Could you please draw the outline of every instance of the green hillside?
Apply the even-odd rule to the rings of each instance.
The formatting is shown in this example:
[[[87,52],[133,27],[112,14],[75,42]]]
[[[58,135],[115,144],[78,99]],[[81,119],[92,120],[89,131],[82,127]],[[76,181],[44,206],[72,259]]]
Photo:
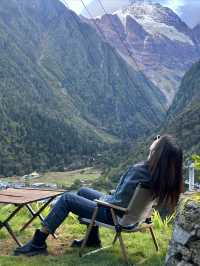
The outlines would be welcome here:
[[[177,138],[181,144],[186,154],[187,153],[195,153],[193,152],[200,153],[200,62],[197,62],[185,75],[182,81],[181,85],[173,103],[169,111],[167,120],[166,125],[163,131],[166,131],[170,133],[175,134]]]
[[[181,85],[172,105],[169,110],[166,120],[161,123],[160,128],[158,128],[154,134],[149,134],[149,136],[144,139],[143,137],[139,138],[136,143],[129,144],[129,149],[127,148],[126,152],[123,151],[119,152],[119,150],[113,154],[111,152],[105,156],[105,165],[107,165],[103,180],[99,179],[97,183],[97,187],[100,185],[104,186],[115,187],[115,184],[118,183],[120,175],[131,165],[135,163],[146,159],[149,151],[149,147],[155,134],[171,134],[176,137],[180,145],[183,149],[184,157],[191,159],[191,155],[194,153],[200,154],[200,62],[196,62],[192,67],[184,76]]]
[[[81,21],[81,19],[57,0],[1,0],[0,7],[0,117],[1,121],[0,128],[0,174],[6,175],[27,173],[33,170],[41,170],[53,168],[63,169],[67,165],[73,161],[84,156],[91,158],[95,153],[105,149],[109,145],[128,138],[134,139],[141,135],[143,135],[157,127],[164,117],[164,111],[162,105],[164,98],[154,86],[148,86],[144,77],[130,69],[113,48],[103,41],[93,28]]]

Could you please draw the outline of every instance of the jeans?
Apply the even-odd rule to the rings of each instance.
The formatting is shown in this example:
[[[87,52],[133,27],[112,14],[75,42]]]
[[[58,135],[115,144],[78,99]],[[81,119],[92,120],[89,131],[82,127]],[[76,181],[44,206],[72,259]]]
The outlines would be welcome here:
[[[97,205],[93,200],[95,199],[99,199],[103,194],[95,190],[88,188],[81,188],[77,193],[77,194],[69,192],[65,192],[56,203],[53,208],[49,214],[45,219],[43,223],[50,233],[54,233],[55,231],[62,223],[67,217],[69,213],[70,212],[71,212],[83,218],[86,218],[91,219],[94,210]],[[97,221],[109,224],[113,224],[112,217],[108,209],[102,206],[103,207],[99,207],[98,213],[96,219]]]

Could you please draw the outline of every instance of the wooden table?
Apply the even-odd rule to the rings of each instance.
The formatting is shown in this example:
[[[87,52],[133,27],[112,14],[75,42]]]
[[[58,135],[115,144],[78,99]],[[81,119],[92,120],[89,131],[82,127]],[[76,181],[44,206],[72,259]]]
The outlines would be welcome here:
[[[65,192],[66,191],[56,190],[41,189],[23,188],[24,189],[18,188],[7,188],[9,189],[0,190],[0,203],[3,204],[11,204],[15,206],[16,207],[11,213],[4,221],[0,221],[0,230],[4,227],[5,227],[11,236],[17,244],[17,245],[21,246],[22,245],[16,236],[9,223],[12,218],[24,207],[28,209],[32,216],[22,227],[20,230],[21,231],[25,230],[28,225],[37,217],[42,221],[44,220],[44,219],[41,214],[42,211],[58,196],[59,196]],[[42,200],[41,207],[38,211],[34,211],[34,210],[31,204],[35,202],[38,202]]]

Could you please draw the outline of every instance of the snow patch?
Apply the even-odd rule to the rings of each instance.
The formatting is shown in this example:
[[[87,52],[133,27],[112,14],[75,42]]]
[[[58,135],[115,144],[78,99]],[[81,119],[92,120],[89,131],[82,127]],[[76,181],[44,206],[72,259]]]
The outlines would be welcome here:
[[[135,20],[143,27],[145,31],[149,33],[150,35],[155,36],[162,35],[173,41],[176,41],[189,44],[190,45],[194,46],[194,44],[190,37],[183,33],[177,30],[174,26],[168,25],[162,22],[164,15],[166,18],[166,14],[165,10],[160,8],[161,7],[160,5],[141,4],[137,5],[133,5],[128,8],[126,8],[122,10],[117,11],[113,14],[119,15],[118,16],[125,27],[127,16],[131,17]]]

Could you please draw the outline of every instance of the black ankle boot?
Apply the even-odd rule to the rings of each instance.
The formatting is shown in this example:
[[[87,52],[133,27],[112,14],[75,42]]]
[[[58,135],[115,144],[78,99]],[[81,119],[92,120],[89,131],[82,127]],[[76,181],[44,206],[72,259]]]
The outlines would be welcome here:
[[[93,247],[100,248],[101,246],[101,241],[99,235],[99,228],[97,226],[93,226],[87,241],[86,243],[86,247]],[[81,247],[82,243],[83,243],[84,239],[78,240],[79,239],[75,239],[75,241],[74,239],[71,245],[71,247]]]
[[[21,247],[16,248],[14,252],[14,255],[23,255],[32,256],[36,255],[43,254],[47,253],[47,246],[45,241],[48,236],[48,235],[42,232],[38,229],[37,229],[32,239],[28,243]]]
[[[96,240],[92,242],[91,241],[87,241],[86,246],[86,247],[90,247],[101,248],[102,244],[101,246],[101,242],[100,240]],[[84,240],[85,239],[74,239],[71,245],[71,247],[78,247],[80,248]]]

